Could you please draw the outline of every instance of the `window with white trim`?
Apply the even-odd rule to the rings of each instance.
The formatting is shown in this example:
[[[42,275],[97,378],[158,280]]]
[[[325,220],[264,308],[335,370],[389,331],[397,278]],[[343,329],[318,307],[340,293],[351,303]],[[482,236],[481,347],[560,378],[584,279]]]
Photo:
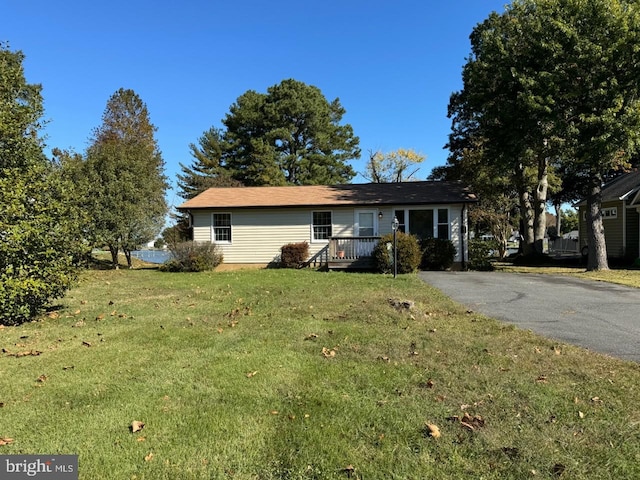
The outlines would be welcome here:
[[[603,208],[602,211],[602,217],[604,220],[611,219],[616,219],[617,217],[617,207],[610,207],[608,208]]]
[[[329,239],[332,235],[332,215],[331,211],[317,211],[312,213],[312,241],[324,241]]]
[[[437,214],[437,238],[442,239],[449,239],[449,213],[448,209],[444,208],[445,209],[438,209]]]
[[[232,236],[231,235],[231,213],[213,213],[212,216],[212,241],[215,243],[231,243]]]

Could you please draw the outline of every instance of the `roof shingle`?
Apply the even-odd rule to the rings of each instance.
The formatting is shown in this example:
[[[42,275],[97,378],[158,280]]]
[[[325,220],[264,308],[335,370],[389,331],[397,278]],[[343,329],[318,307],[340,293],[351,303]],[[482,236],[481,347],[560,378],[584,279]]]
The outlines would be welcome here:
[[[477,201],[477,197],[464,185],[458,182],[430,181],[415,182],[348,184],[329,186],[277,186],[249,187],[229,187],[211,188],[178,206],[179,210],[211,208],[258,208],[281,207],[306,207],[352,205],[436,204],[459,203],[472,203]]]

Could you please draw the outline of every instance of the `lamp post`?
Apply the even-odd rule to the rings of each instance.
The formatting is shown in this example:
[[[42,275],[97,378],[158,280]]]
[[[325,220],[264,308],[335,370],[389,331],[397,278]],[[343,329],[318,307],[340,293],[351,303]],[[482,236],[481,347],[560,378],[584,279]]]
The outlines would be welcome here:
[[[399,221],[395,215],[392,222],[393,240],[393,261],[394,275],[395,279],[397,275],[397,231],[399,227]]]

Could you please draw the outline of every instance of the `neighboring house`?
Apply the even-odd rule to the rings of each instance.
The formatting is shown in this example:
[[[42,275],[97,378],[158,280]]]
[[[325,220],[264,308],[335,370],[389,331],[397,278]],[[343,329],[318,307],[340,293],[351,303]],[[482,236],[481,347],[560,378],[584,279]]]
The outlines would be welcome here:
[[[461,266],[468,260],[467,217],[467,205],[477,201],[477,197],[459,182],[418,182],[355,184],[328,186],[234,187],[211,188],[180,205],[178,209],[189,214],[193,230],[193,241],[215,243],[221,247],[226,264],[269,264],[278,261],[281,247],[288,243],[308,242],[310,249],[310,262],[317,265],[336,260],[347,266],[357,259],[368,257],[381,235],[391,233],[394,216],[399,220],[399,231],[409,232],[421,238],[433,237],[451,239],[457,250],[456,263]]]
[[[632,260],[640,257],[640,170],[635,170],[629,173],[619,176],[603,186],[602,193],[602,211],[606,245],[608,258],[624,258]],[[579,236],[582,250],[586,254],[587,237],[586,218],[587,201],[583,201],[578,204],[579,210],[579,224],[580,232]]]

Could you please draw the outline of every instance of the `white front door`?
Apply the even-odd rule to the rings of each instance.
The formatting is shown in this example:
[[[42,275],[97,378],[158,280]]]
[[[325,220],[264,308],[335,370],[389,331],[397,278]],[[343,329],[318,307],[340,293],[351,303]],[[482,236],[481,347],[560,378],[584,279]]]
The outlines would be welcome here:
[[[366,236],[373,236],[377,234],[377,219],[375,210],[356,210],[355,215],[355,219],[354,232],[355,236],[361,237]]]
[[[377,213],[375,210],[355,210],[354,229],[354,235],[357,237],[372,237],[378,234]],[[356,240],[356,253],[358,257],[365,256],[370,256],[375,245],[374,239],[364,239],[360,240]]]

